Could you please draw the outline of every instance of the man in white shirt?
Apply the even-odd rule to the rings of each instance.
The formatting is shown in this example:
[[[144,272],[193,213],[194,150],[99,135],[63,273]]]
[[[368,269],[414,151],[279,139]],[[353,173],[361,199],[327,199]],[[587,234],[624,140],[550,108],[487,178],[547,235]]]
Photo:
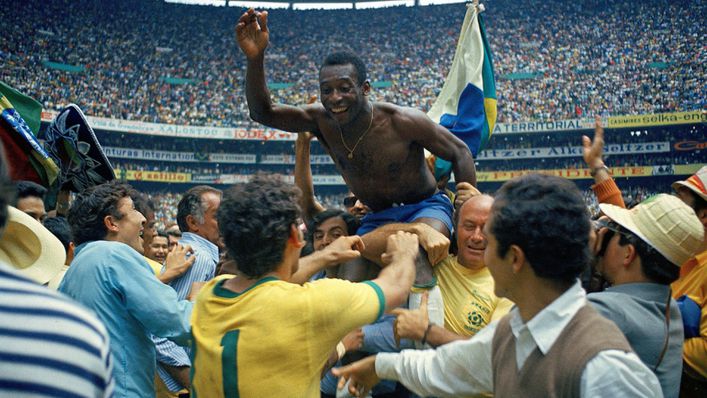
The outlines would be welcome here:
[[[379,354],[334,371],[336,375],[343,376],[340,385],[350,377],[350,391],[355,394],[363,394],[381,379],[398,380],[420,396],[467,396],[482,393],[493,393],[497,396],[662,397],[660,385],[656,377],[631,350],[625,338],[614,324],[604,319],[587,304],[586,296],[577,279],[589,260],[589,216],[579,191],[571,182],[557,177],[532,174],[512,179],[498,191],[489,220],[483,229],[488,243],[483,259],[495,279],[495,295],[509,299],[518,304],[507,316],[483,329],[470,340],[454,342],[433,350],[419,351],[407,350],[397,354]]]

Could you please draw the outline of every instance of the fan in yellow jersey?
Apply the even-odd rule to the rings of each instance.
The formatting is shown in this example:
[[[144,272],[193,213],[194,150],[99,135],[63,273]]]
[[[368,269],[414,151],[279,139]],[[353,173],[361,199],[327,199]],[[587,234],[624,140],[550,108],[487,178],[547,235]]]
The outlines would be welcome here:
[[[385,310],[395,308],[405,300],[414,279],[414,261],[418,252],[417,236],[401,232],[389,238],[383,260],[387,263],[377,279],[359,284],[330,278],[302,285],[296,284],[335,260],[359,255],[363,243],[358,236],[342,237],[314,256],[322,260],[304,264],[298,260],[304,243],[299,226],[300,209],[297,204],[298,189],[275,176],[258,174],[249,183],[236,185],[225,193],[218,215],[219,226],[227,249],[237,266],[236,276],[223,276],[210,281],[199,294],[192,316],[192,330],[195,347],[192,379],[193,397],[318,397],[320,373],[335,345],[351,330],[375,321]]]
[[[398,316],[396,323],[396,336],[416,340],[434,347],[456,340],[465,339],[474,335],[491,322],[501,318],[509,312],[513,304],[510,300],[497,297],[494,293],[494,280],[483,262],[483,258],[487,243],[482,230],[490,214],[494,199],[487,195],[479,195],[466,200],[459,208],[455,218],[455,230],[457,241],[457,255],[448,257],[434,267],[434,271],[437,278],[444,304],[444,328],[430,324],[426,311],[424,298],[420,309],[414,310],[399,309],[394,311]]]

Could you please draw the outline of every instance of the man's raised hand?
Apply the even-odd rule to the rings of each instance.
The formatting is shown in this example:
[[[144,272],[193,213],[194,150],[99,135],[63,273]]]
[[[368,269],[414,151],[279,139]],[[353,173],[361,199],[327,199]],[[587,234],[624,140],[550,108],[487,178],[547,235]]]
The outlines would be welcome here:
[[[362,239],[356,235],[352,235],[350,236],[343,236],[336,239],[322,251],[331,257],[331,263],[338,264],[352,260],[361,256],[361,251],[365,248]]]
[[[422,296],[419,308],[410,310],[409,309],[397,308],[392,311],[392,314],[396,316],[393,327],[395,340],[398,347],[400,347],[400,339],[402,338],[420,341],[424,338],[425,332],[429,326],[428,305],[429,293],[425,292]]]
[[[428,259],[431,265],[434,266],[447,257],[449,253],[450,240],[441,233],[429,225],[422,223],[418,223],[416,230],[420,245],[427,253]]]
[[[266,48],[269,42],[269,31],[267,25],[268,11],[256,11],[251,8],[240,17],[236,27],[236,38],[241,49],[248,59],[253,59],[263,55]]]
[[[586,135],[582,136],[583,158],[586,164],[591,168],[596,168],[604,165],[602,158],[604,142],[604,130],[599,117],[595,117],[595,128],[594,139],[592,140]]]
[[[387,240],[387,245],[386,252],[382,254],[381,259],[384,264],[389,264],[399,257],[410,256],[414,261],[419,252],[419,243],[418,236],[414,234],[401,231],[398,232],[389,236]]]

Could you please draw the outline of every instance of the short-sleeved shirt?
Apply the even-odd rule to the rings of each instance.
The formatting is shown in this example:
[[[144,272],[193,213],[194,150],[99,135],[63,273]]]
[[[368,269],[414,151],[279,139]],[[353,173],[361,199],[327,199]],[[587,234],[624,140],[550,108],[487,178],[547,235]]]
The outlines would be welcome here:
[[[444,304],[445,328],[457,334],[465,336],[473,336],[492,321],[502,318],[509,312],[513,305],[510,300],[497,297],[494,293],[494,281],[487,267],[477,270],[471,270],[459,264],[456,256],[450,256],[434,267]]]
[[[380,317],[386,305],[381,289],[373,282],[355,283],[334,279],[325,279],[301,285],[281,281],[273,277],[264,278],[240,294],[223,288],[223,284],[231,275],[215,278],[205,286],[197,299],[192,318],[195,349],[192,353],[192,389],[198,397],[226,396],[255,397],[320,397],[319,383],[321,371],[337,342],[353,329],[372,322]]]

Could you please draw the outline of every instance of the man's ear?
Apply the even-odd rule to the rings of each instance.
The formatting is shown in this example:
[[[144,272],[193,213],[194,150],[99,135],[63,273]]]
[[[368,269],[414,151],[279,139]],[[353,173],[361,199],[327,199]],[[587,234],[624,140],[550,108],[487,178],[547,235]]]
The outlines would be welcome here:
[[[369,81],[367,80],[361,85],[362,89],[362,93],[365,95],[369,95],[371,90],[371,86]]]
[[[288,241],[289,244],[296,248],[303,248],[306,244],[303,233],[295,224],[291,224],[289,236]]]
[[[526,262],[525,255],[522,249],[518,246],[513,244],[510,247],[506,256],[510,256],[509,260],[511,261],[512,269],[514,274],[517,274],[521,272]]]
[[[636,258],[638,254],[637,253],[635,246],[632,244],[628,244],[622,247],[625,250],[622,264],[624,267],[628,267]]]
[[[198,230],[198,224],[196,219],[193,215],[189,214],[190,215],[187,215],[185,219],[188,229],[188,231],[183,231],[186,232],[197,232]]]
[[[104,225],[106,228],[107,233],[114,233],[118,232],[120,228],[119,227],[116,223],[116,220],[114,216],[110,215],[106,215],[103,220],[104,221]]]

